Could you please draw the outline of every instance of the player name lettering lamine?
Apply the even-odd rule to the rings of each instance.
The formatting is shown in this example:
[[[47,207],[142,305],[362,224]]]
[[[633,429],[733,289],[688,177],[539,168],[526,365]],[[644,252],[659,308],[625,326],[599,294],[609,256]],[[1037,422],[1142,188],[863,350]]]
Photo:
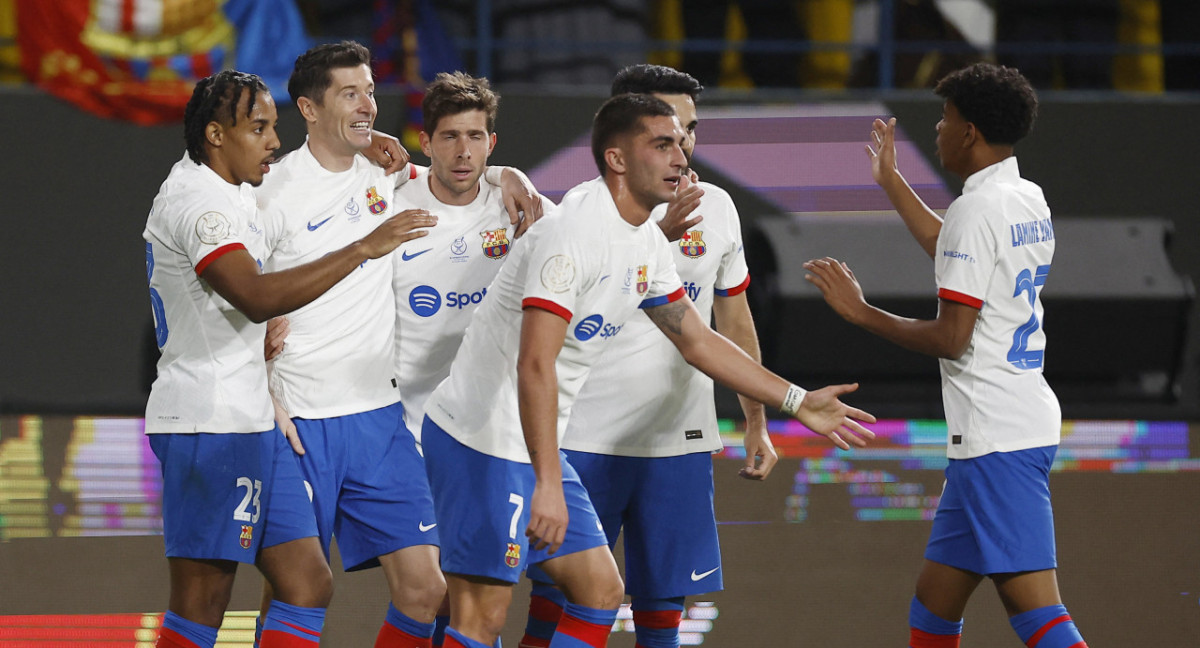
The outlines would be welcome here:
[[[1054,233],[1052,221],[1048,218],[1040,220],[1015,224],[1010,226],[1012,247],[1054,240]]]

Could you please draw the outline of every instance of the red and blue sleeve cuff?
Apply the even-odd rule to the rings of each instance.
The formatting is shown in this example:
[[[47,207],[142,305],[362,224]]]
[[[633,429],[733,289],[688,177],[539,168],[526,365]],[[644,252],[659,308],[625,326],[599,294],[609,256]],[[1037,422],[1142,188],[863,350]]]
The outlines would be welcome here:
[[[714,294],[717,296],[724,297],[735,296],[744,292],[748,287],[750,283],[750,277],[748,274],[741,283],[737,285],[727,289],[714,288]]]
[[[204,257],[197,265],[195,269],[197,276],[202,275],[209,265],[225,254],[237,250],[246,250],[245,246],[241,243],[232,243],[217,248]]]
[[[639,308],[643,309],[658,306],[676,301],[683,297],[686,293],[682,286],[673,292],[668,294],[643,300],[639,305]]]

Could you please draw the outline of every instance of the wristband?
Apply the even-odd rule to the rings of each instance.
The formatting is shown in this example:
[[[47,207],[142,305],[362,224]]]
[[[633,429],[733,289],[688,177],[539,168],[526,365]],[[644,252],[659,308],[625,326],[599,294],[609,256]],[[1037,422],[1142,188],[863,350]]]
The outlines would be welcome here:
[[[784,413],[790,416],[795,417],[807,392],[807,391],[797,385],[791,384],[779,409]]]

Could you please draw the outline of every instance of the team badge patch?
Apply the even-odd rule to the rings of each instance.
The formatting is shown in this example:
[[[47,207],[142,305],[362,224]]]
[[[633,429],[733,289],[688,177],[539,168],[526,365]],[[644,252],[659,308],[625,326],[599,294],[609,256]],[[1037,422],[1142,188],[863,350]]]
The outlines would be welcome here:
[[[232,227],[230,219],[222,213],[211,211],[203,214],[198,218],[196,225],[196,233],[201,242],[207,245],[214,245],[229,237]]]
[[[648,266],[642,265],[637,267],[637,276],[636,291],[639,296],[644,295],[648,290]]]
[[[373,186],[367,190],[367,205],[370,212],[376,215],[382,214],[387,208],[387,203],[378,194],[376,188]]]
[[[520,563],[520,547],[518,544],[509,542],[507,545],[505,556],[505,564],[511,568],[517,568]]]
[[[248,549],[252,546],[253,527],[250,525],[241,525],[240,544],[243,549]]]
[[[687,257],[692,258],[696,258],[704,255],[706,251],[706,246],[702,238],[702,231],[698,230],[690,230],[684,233],[679,241],[679,247],[682,254]]]
[[[510,249],[510,243],[506,233],[506,228],[500,228],[495,230],[486,230],[479,233],[483,239],[482,248],[485,256],[491,259],[499,259],[504,257]]]

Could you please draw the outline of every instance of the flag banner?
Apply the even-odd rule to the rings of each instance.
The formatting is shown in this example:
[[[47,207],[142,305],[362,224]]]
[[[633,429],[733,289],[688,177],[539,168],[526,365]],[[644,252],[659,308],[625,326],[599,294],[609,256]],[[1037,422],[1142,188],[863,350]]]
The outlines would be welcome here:
[[[310,42],[294,0],[17,0],[18,43],[25,75],[42,89],[96,115],[146,124],[180,122],[195,81],[227,67],[262,75],[278,99],[286,98],[286,81],[296,56],[308,49]]]

